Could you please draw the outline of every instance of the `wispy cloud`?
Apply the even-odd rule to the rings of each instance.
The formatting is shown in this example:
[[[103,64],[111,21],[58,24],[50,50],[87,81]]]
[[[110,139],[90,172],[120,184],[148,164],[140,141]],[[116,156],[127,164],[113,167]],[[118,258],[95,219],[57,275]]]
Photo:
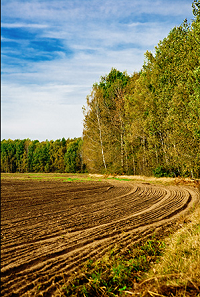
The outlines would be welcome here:
[[[146,50],[153,50],[154,46],[168,34],[171,28],[178,25],[186,18],[192,18],[191,0],[168,0],[164,1],[136,0],[107,0],[103,1],[95,0],[90,1],[86,0],[2,0],[2,138],[22,138],[27,137],[40,140],[82,136],[82,123],[83,117],[81,108],[85,103],[86,95],[90,93],[93,83],[99,80],[101,75],[105,75],[114,67],[122,71],[127,70],[129,74],[141,70]]]
[[[32,23],[34,24],[20,23],[2,23],[1,26],[3,28],[34,28],[41,29],[48,28],[48,25],[36,24]]]

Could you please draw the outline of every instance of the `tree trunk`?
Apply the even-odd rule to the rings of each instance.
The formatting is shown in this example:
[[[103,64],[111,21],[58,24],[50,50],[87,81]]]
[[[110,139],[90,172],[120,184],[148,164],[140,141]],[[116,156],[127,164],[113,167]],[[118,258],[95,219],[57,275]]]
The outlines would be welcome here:
[[[102,156],[104,166],[105,170],[107,169],[106,162],[105,163],[105,158],[103,146],[102,136],[102,132],[101,127],[99,114],[98,107],[98,105],[96,105],[96,112],[98,124],[99,133],[100,141]]]

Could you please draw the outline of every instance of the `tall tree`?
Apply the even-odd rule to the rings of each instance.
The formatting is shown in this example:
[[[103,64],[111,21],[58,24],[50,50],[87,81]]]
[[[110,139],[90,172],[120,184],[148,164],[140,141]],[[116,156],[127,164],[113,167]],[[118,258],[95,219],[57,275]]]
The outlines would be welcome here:
[[[125,119],[124,100],[125,90],[129,80],[129,76],[125,73],[123,73],[113,68],[108,75],[101,77],[100,84],[94,84],[91,95],[87,99],[87,107],[85,111],[84,130],[83,134],[84,138],[84,150],[83,150],[88,166],[98,171],[99,169],[105,171],[107,170],[111,172],[124,171],[125,147]],[[87,157],[87,150],[92,151]],[[101,161],[98,156],[100,152]]]

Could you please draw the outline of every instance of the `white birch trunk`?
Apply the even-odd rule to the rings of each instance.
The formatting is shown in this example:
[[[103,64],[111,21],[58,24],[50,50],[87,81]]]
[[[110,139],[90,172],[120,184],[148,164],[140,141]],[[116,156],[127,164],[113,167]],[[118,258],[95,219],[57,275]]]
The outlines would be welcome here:
[[[102,134],[100,120],[98,109],[98,104],[96,107],[96,112],[98,124],[99,133],[100,141],[102,156],[104,167],[106,170],[107,168],[105,160],[104,151],[103,147]]]

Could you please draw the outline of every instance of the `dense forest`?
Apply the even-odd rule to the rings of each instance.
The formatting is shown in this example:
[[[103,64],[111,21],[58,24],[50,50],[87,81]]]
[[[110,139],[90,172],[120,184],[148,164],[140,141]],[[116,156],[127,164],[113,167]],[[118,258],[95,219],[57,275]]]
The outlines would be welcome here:
[[[136,174],[162,176],[190,176],[194,178],[200,178],[200,1],[196,0],[192,3],[194,18],[190,24],[185,20],[182,25],[172,29],[166,38],[158,43],[153,53],[146,51],[144,64],[140,72],[129,75],[125,72],[121,72],[113,68],[108,75],[102,76],[99,83],[94,83],[91,94],[87,96],[87,104],[83,107],[84,119],[83,137],[72,140],[60,140],[43,142],[27,140],[2,140],[1,145],[1,171],[6,172],[24,171],[37,172],[82,172],[86,170],[90,172],[128,174]]]
[[[18,140],[20,139],[14,140],[9,139],[1,141],[1,171],[4,172],[67,172],[75,173],[76,172],[84,172],[85,168],[82,162],[82,138],[68,139],[62,138],[62,140],[59,139],[55,141],[51,140],[51,141],[45,140],[47,141],[40,142],[37,140],[31,141],[30,139]]]

